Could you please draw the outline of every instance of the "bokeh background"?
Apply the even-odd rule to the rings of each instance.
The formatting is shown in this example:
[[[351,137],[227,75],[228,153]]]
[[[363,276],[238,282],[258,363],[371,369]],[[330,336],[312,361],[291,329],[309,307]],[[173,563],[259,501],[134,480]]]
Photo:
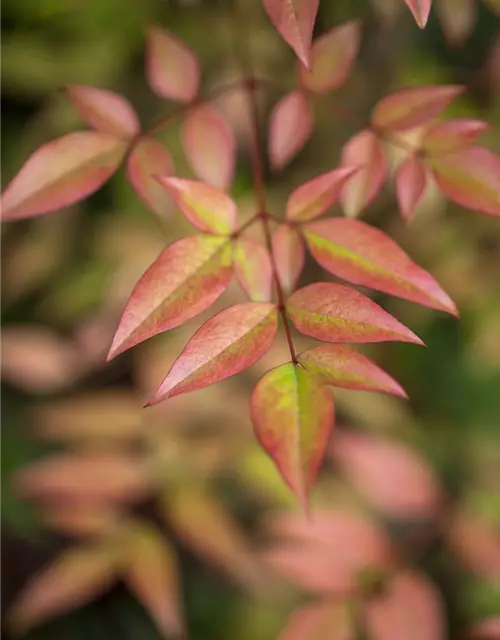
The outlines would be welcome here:
[[[120,314],[135,282],[167,243],[185,234],[189,227],[171,207],[160,221],[135,197],[122,168],[103,189],[83,202],[62,211],[2,227],[2,573],[4,614],[29,577],[74,541],[67,511],[45,508],[16,489],[15,473],[54,451],[102,453],[130,457],[132,465],[151,449],[156,454],[155,481],[124,513],[121,534],[131,517],[154,523],[178,558],[182,603],[193,640],[264,640],[274,638],[305,591],[278,581],[260,553],[267,543],[266,520],[296,506],[267,458],[256,445],[249,420],[248,401],[252,387],[267,369],[287,359],[287,347],[281,336],[270,354],[248,371],[206,390],[145,410],[141,409],[193,332],[214,310],[105,364],[105,356]],[[411,546],[426,541],[417,563],[439,588],[450,638],[464,637],[467,626],[500,610],[500,223],[492,218],[461,209],[430,189],[409,228],[400,220],[391,183],[362,218],[388,231],[410,255],[436,277],[460,308],[461,321],[380,294],[373,297],[423,338],[428,349],[406,344],[374,345],[361,349],[401,382],[410,395],[409,402],[372,393],[337,392],[337,427],[347,434],[353,429],[406,444],[419,458],[444,496],[447,513],[463,520],[461,529],[437,525],[444,512],[436,508],[414,524],[372,506],[354,486],[333,453],[323,467],[313,502],[317,508],[350,510],[377,517],[391,535]],[[187,40],[203,63],[205,90],[238,76],[228,0],[3,0],[2,9],[2,178],[5,186],[31,152],[45,142],[82,126],[62,90],[65,84],[86,84],[113,89],[131,99],[145,124],[174,108],[152,95],[144,80],[144,37],[147,24],[155,21]],[[374,101],[397,87],[428,83],[466,83],[470,90],[447,110],[448,116],[484,118],[495,127],[482,138],[485,146],[500,153],[500,20],[483,2],[471,0],[477,14],[468,34],[460,34],[460,9],[444,23],[435,9],[425,32],[417,29],[402,0],[321,2],[317,33],[355,17],[364,18],[364,40],[355,70],[333,99],[363,124]],[[154,623],[123,585],[110,586],[97,600],[30,630],[29,640],[73,638],[153,640],[160,637]],[[357,128],[337,117],[328,97],[317,104],[317,130],[303,152],[280,174],[265,173],[274,214],[282,216],[285,197],[295,185],[338,164],[341,146]],[[271,27],[258,2],[245,2],[255,72],[293,85],[294,57]],[[239,136],[238,165],[231,193],[237,199],[242,219],[252,213],[253,199],[247,149],[245,105],[238,92],[217,101]],[[159,136],[173,155],[177,175],[192,176],[180,149],[177,123]],[[308,261],[301,283],[330,278]],[[242,298],[234,284],[215,307],[217,311]],[[261,107],[267,115],[280,94],[264,92]],[[378,477],[397,478],[398,471],[380,463]],[[412,497],[420,487],[403,484],[403,492]],[[81,480],[84,485],[93,481],[88,469]],[[391,150],[394,166],[401,156]],[[297,336],[299,346],[310,344]]]

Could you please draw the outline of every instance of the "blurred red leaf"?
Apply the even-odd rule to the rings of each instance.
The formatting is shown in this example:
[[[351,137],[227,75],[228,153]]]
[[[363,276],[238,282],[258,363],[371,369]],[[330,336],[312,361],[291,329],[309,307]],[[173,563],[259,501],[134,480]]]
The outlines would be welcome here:
[[[126,306],[113,340],[108,356],[108,361],[129,348],[157,334],[180,325],[211,306],[226,288],[232,275],[231,260],[231,247],[228,239],[214,236],[188,236],[168,246],[149,268],[136,285]]]
[[[183,103],[188,103],[194,100],[198,92],[200,81],[200,72],[198,60],[190,48],[178,38],[166,30],[156,26],[150,26],[148,31],[147,46],[146,74],[148,82],[153,91],[162,97]]]
[[[432,0],[405,0],[406,3],[413,15],[418,26],[422,29],[426,26],[431,8]]]
[[[240,284],[251,300],[261,302],[270,300],[271,296],[273,277],[272,263],[267,248],[260,243],[240,237],[235,242],[233,248],[233,265],[235,274]]]
[[[209,103],[190,109],[182,125],[181,134],[181,141],[188,160],[193,170],[201,180],[223,190],[229,187],[233,179],[236,157],[236,143],[233,131],[223,116]]]
[[[423,137],[422,142],[422,147],[428,155],[436,156],[439,155],[444,155],[458,151],[471,145],[481,133],[491,129],[491,125],[483,121],[471,119],[451,119],[444,121],[435,123],[428,128]]]
[[[398,167],[395,177],[397,198],[400,212],[403,218],[408,221],[412,218],[415,208],[422,198],[426,185],[427,178],[425,165],[415,155],[409,155]]]
[[[112,532],[118,530],[119,517],[112,506],[108,504],[87,504],[61,503],[56,500],[42,503],[40,507],[40,514],[43,521],[53,529],[68,536],[93,538],[108,535]]]
[[[112,91],[90,86],[72,85],[67,88],[69,98],[83,120],[97,131],[114,135],[120,137],[131,138],[140,132],[140,124],[134,109],[124,97]]]
[[[292,615],[278,637],[279,640],[352,640],[352,624],[347,606],[337,602],[320,602],[298,608]]]
[[[272,237],[272,250],[279,279],[285,293],[292,291],[295,287],[304,267],[305,257],[305,249],[303,241],[297,230],[285,224],[281,224],[276,229]]]
[[[127,142],[113,135],[92,131],[72,132],[43,145],[30,156],[3,192],[1,200],[2,217],[4,221],[16,220],[40,215],[76,203],[100,188],[114,173],[125,155]]]
[[[312,135],[313,123],[313,113],[307,97],[302,91],[293,91],[284,96],[274,107],[270,115],[268,135],[268,151],[271,165],[274,170],[282,169],[300,152]]]
[[[457,315],[456,306],[432,276],[412,261],[406,253],[387,235],[381,231],[360,221],[339,218],[312,222],[304,225],[304,234],[310,252],[321,266],[338,277],[356,284],[381,291],[433,308]]]
[[[171,200],[154,176],[159,175],[165,176],[173,174],[174,170],[173,164],[170,154],[162,144],[150,137],[143,137],[134,146],[127,160],[127,176],[135,191],[149,208],[159,215],[163,215],[172,208]]]
[[[475,625],[471,631],[470,640],[500,640],[500,615],[489,618]]]

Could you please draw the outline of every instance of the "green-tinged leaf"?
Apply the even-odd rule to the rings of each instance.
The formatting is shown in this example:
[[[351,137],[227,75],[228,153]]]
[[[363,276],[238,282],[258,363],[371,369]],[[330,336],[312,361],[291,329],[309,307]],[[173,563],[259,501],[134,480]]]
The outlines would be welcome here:
[[[315,481],[318,469],[322,460],[333,423],[334,414],[333,397],[327,388],[318,384],[316,378],[301,367],[291,362],[269,371],[259,382],[253,392],[251,402],[251,415],[257,437],[262,446],[272,458],[286,483],[297,497],[306,510],[311,489]]]
[[[297,329],[301,332],[314,338],[328,342],[378,342],[391,340],[422,343],[418,337],[369,298],[349,287],[332,283],[314,283],[296,291],[288,299],[286,309]]]
[[[237,210],[236,205],[232,199],[222,191],[208,184],[196,181],[158,176],[158,180],[181,211],[191,223],[202,231],[209,233],[222,234],[230,234],[234,229],[236,224]]]
[[[286,224],[281,224],[276,229],[272,237],[272,249],[277,273],[282,287],[285,293],[288,293],[294,289],[301,275],[304,266],[305,258],[305,248],[302,238],[296,229]]]
[[[228,238],[212,236],[191,236],[171,244],[165,249],[137,283],[125,308],[108,355],[108,360],[135,345],[157,334],[177,326],[205,310],[224,292],[232,276],[231,259],[231,246]]]
[[[169,372],[162,384],[148,404],[152,405],[177,395],[206,387],[238,373],[249,367],[262,357],[270,349],[276,333],[278,313],[275,304],[261,302],[250,302],[236,305],[222,311],[207,321],[194,335]]]
[[[358,285],[368,287],[418,303],[425,306],[442,310],[454,315],[458,315],[455,305],[432,276],[412,261],[406,253],[385,233],[359,220],[341,219],[333,219],[312,222],[304,226],[304,234],[310,252],[321,266],[338,277]]]
[[[32,154],[6,188],[1,198],[2,220],[7,221],[27,218],[50,212],[78,202],[101,187],[117,169],[125,154],[127,147],[127,142],[113,135],[92,131],[70,133],[42,146]]]
[[[353,622],[349,614],[348,605],[336,601],[325,601],[302,606],[292,614],[278,638],[280,640],[352,640],[353,636]]]
[[[408,396],[398,383],[369,359],[352,349],[339,345],[321,345],[302,352],[298,356],[298,361],[308,371],[318,377],[322,384],[330,385],[347,389],[373,391],[377,391],[404,397]]]
[[[256,301],[269,301],[271,296],[273,277],[272,263],[268,252],[265,246],[260,243],[244,238],[238,238],[235,242],[233,248],[233,265],[235,274],[240,284],[251,300]]]
[[[426,154],[431,156],[446,155],[463,149],[472,145],[480,134],[491,129],[491,125],[484,121],[471,119],[453,119],[435,123],[429,127],[422,139],[422,148]]]
[[[152,138],[145,136],[136,143],[128,157],[127,164],[127,176],[132,186],[146,206],[158,215],[163,216],[172,209],[172,202],[165,190],[156,180],[155,175],[167,176],[173,174],[174,168],[171,157],[164,145]]]

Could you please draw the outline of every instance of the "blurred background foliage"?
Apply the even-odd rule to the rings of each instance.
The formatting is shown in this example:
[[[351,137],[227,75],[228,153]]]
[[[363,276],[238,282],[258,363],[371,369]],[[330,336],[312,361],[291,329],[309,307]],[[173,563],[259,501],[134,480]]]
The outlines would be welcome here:
[[[105,366],[104,360],[114,329],[133,285],[167,242],[184,234],[187,227],[172,209],[159,222],[138,200],[121,171],[100,191],[80,204],[44,217],[2,226],[2,486],[3,608],[9,605],[29,576],[69,543],[63,527],[13,489],[12,473],[54,450],[141,449],[153,445],[159,471],[151,497],[140,501],[133,511],[160,524],[179,557],[183,604],[191,639],[261,640],[275,638],[299,593],[287,588],[264,589],[256,553],[267,541],[260,524],[264,515],[295,506],[271,465],[254,440],[248,414],[248,396],[259,375],[287,358],[286,344],[278,340],[271,353],[249,371],[213,387],[147,410],[140,409],[193,332],[214,310],[161,337],[153,338]],[[497,539],[483,552],[499,573],[500,490],[500,224],[494,219],[460,209],[430,190],[409,229],[398,216],[393,190],[388,186],[362,218],[384,229],[443,285],[461,310],[461,321],[378,294],[374,298],[422,337],[428,349],[405,344],[370,345],[362,349],[402,383],[411,397],[409,402],[374,394],[337,391],[337,424],[409,443],[431,466],[450,501],[490,524]],[[147,124],[170,109],[148,90],[143,76],[145,25],[155,21],[187,40],[202,61],[205,89],[232,79],[239,72],[232,55],[233,39],[229,0],[3,0],[2,9],[2,177],[5,185],[32,151],[45,142],[82,125],[62,91],[66,84],[86,84],[113,89],[129,98]],[[332,99],[364,123],[374,101],[394,88],[421,83],[466,83],[470,90],[448,110],[448,115],[482,118],[494,125],[482,140],[492,151],[500,152],[500,21],[479,1],[474,28],[461,43],[450,43],[433,11],[427,30],[419,32],[407,10],[395,11],[402,0],[355,1],[321,2],[317,33],[352,18],[364,18],[364,39],[356,70]],[[467,624],[500,611],[500,588],[465,555],[465,563],[437,535],[422,563],[444,594],[452,638],[460,637]],[[31,630],[29,640],[88,637],[151,640],[159,636],[152,621],[122,586],[113,587],[94,603]],[[281,215],[285,197],[295,185],[338,164],[341,147],[356,128],[338,118],[328,95],[318,103],[316,133],[301,155],[282,174],[266,176],[273,213]],[[294,57],[268,23],[259,2],[248,0],[249,33],[256,73],[293,85]],[[238,170],[231,191],[243,216],[252,214],[251,180],[246,149],[244,104],[236,93],[216,101],[240,136]],[[316,506],[365,508],[331,458],[326,462],[313,498]],[[160,135],[172,154],[178,175],[191,176],[182,154],[176,124]],[[310,262],[301,282],[329,278]],[[215,307],[220,310],[239,297],[234,286]],[[279,96],[272,90],[261,98],[266,114]],[[481,546],[472,533],[468,546]]]

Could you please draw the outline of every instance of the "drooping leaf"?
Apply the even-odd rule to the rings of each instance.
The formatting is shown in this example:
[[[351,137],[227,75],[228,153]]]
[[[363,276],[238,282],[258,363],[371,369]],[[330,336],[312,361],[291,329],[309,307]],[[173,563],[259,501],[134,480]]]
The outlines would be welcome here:
[[[305,369],[317,376],[321,383],[338,387],[350,389],[382,392],[404,397],[408,396],[397,382],[370,360],[356,351],[341,345],[321,345],[302,352],[298,356],[299,363],[303,365]]]
[[[310,67],[310,62],[311,44],[314,26],[319,6],[319,0],[263,0],[263,6],[271,21],[287,44],[294,50],[301,63],[306,67]]]
[[[108,361],[129,348],[157,334],[175,327],[179,325],[210,307],[226,288],[232,275],[230,242],[225,237],[209,236],[191,236],[182,239],[168,246],[152,264],[136,285],[126,306],[114,337],[108,356]]]
[[[240,237],[236,241],[233,248],[233,265],[236,276],[240,284],[251,300],[260,302],[264,301],[267,302],[271,299],[271,295],[273,276],[272,265],[269,254],[265,246],[260,243]]]
[[[291,294],[286,304],[286,309],[295,326],[300,332],[320,340],[331,342],[375,342],[395,340],[422,344],[421,340],[407,328],[366,296],[349,287],[332,283],[313,283]]]
[[[207,321],[194,335],[184,350],[173,365],[164,381],[148,404],[152,405],[177,395],[206,387],[238,373],[249,367],[262,357],[271,346],[276,333],[278,313],[276,305],[265,302],[249,302],[235,305],[218,313]]]
[[[156,26],[150,26],[148,31],[147,44],[146,75],[150,88],[161,97],[183,103],[188,103],[194,100],[198,92],[200,81],[200,72],[198,60],[190,48],[178,38],[163,28]]]
[[[268,135],[268,151],[271,165],[274,170],[281,170],[301,151],[311,136],[313,127],[313,114],[307,96],[301,91],[293,91],[284,96],[274,107],[270,115]]]
[[[332,395],[326,387],[318,385],[316,379],[299,366],[291,362],[273,369],[264,376],[255,387],[251,400],[251,415],[257,437],[262,446],[272,458],[286,483],[297,497],[303,507],[307,508],[310,493],[323,457],[333,423],[334,411]]]
[[[289,619],[285,627],[279,635],[278,640],[318,640],[352,640],[352,621],[346,605],[335,601],[326,601],[303,606],[296,610]]]
[[[480,134],[492,128],[487,122],[471,119],[451,119],[444,121],[435,123],[428,128],[422,139],[422,147],[426,154],[433,156],[444,155],[458,151],[472,145]]]
[[[172,203],[164,188],[160,185],[155,177],[157,175],[167,176],[173,174],[174,170],[173,164],[170,154],[162,144],[150,137],[145,136],[135,145],[127,160],[127,176],[133,188],[145,204],[154,212],[162,216],[172,208]]]
[[[70,133],[42,146],[32,154],[6,188],[1,199],[2,217],[4,221],[23,219],[50,212],[78,202],[101,187],[115,172],[124,156],[127,146],[126,141],[109,134],[91,131],[83,131]]]
[[[361,167],[346,183],[340,195],[340,201],[347,217],[355,217],[376,198],[384,182],[387,172],[387,164],[385,154],[378,137],[369,130],[363,130],[354,135],[344,146],[342,152],[342,165]]]
[[[236,224],[237,210],[236,205],[230,197],[219,189],[203,182],[169,177],[158,176],[158,180],[181,211],[192,224],[204,232],[219,234],[230,234],[234,229]]]
[[[355,20],[334,28],[314,41],[311,52],[311,67],[310,71],[302,66],[299,69],[299,81],[302,87],[315,93],[325,93],[335,89],[345,82],[353,67],[359,48],[361,32],[360,23]]]
[[[416,22],[418,26],[422,29],[426,26],[430,12],[431,8],[432,0],[404,0],[412,13]]]
[[[395,178],[396,194],[400,212],[403,218],[408,221],[412,218],[415,208],[422,198],[427,182],[427,177],[425,165],[415,155],[410,155],[401,163],[396,172]]]
[[[305,248],[301,237],[297,230],[286,224],[281,224],[276,229],[272,237],[272,249],[276,268],[280,282],[285,293],[288,293],[294,289],[299,279],[303,269],[305,260]]]
[[[338,218],[329,220],[314,221],[303,226],[307,244],[313,256],[321,266],[335,275],[352,283],[381,291],[456,315],[457,311],[455,305],[431,275],[414,263],[404,251],[385,233],[361,221]]]
[[[227,189],[233,180],[236,156],[236,143],[233,131],[223,116],[210,104],[206,104],[190,109],[182,124],[181,133],[181,139],[184,151],[193,170],[201,180],[223,190]]]
[[[350,177],[358,171],[358,167],[352,167],[344,166],[311,179],[294,190],[287,201],[286,210],[286,216],[289,220],[297,222],[304,222],[319,217],[338,199],[343,187]]]
[[[446,38],[449,43],[455,45],[460,45],[468,38],[475,25],[477,9],[475,0],[439,0],[436,4],[436,13]]]
[[[83,120],[97,131],[114,135],[119,137],[132,138],[140,132],[140,124],[135,111],[129,102],[122,96],[112,91],[90,86],[76,85],[70,85],[67,90],[69,98]]]
[[[372,112],[372,122],[375,127],[392,132],[408,130],[427,123],[440,114],[454,98],[464,91],[464,87],[456,85],[427,85],[403,89],[381,99],[375,106]]]
[[[23,632],[58,615],[68,612],[95,599],[110,587],[117,576],[116,559],[108,549],[90,548],[76,548],[65,551],[51,564],[36,575],[28,584],[12,607],[9,616],[12,628],[18,632]]]
[[[432,470],[420,456],[402,443],[385,439],[377,439],[367,435],[343,433],[337,432],[332,445],[332,455],[350,483],[360,491],[376,509],[391,517],[411,520],[432,518],[438,513],[442,503],[442,492],[436,477]]]
[[[175,554],[165,538],[157,529],[145,523],[139,522],[132,525],[127,523],[128,536],[127,553],[128,557],[125,561],[124,581],[129,588],[153,618],[162,634],[167,638],[180,636],[183,632],[184,626],[182,616],[179,587],[180,578]]]
[[[500,216],[500,157],[485,148],[473,146],[448,155],[429,158],[429,163],[432,169],[437,184],[446,197],[464,207],[496,216]]]

